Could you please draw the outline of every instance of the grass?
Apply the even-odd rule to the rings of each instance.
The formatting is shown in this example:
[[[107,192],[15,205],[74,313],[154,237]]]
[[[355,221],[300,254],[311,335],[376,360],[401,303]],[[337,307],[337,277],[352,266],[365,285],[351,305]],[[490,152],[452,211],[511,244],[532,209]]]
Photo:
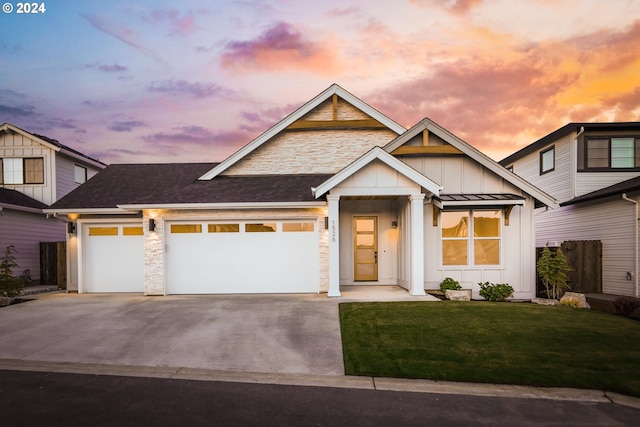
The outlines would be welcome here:
[[[627,318],[593,310],[585,310],[520,303],[463,302],[437,302],[349,303],[340,304],[340,317],[346,374],[353,375],[512,384],[596,389],[640,396],[640,322]]]

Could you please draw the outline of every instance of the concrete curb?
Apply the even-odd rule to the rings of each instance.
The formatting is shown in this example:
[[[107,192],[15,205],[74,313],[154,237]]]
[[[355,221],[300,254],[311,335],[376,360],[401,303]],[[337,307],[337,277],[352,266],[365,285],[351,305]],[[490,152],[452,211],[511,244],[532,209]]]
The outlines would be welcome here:
[[[596,390],[491,384],[435,381],[431,380],[349,376],[328,376],[255,372],[225,371],[180,367],[163,367],[57,362],[16,359],[0,359],[0,370],[11,370],[45,372],[100,375],[124,376],[226,382],[344,388],[423,393],[465,395],[506,398],[538,399],[595,403],[610,403],[640,409],[640,398]]]

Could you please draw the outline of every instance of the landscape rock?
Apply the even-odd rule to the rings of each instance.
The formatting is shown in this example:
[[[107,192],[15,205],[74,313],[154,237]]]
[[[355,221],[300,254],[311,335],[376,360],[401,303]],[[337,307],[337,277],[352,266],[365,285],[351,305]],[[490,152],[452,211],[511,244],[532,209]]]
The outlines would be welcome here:
[[[583,308],[590,309],[590,305],[587,303],[585,295],[581,293],[570,292],[566,292],[560,300],[560,304],[577,308]]]
[[[13,302],[13,298],[6,297],[2,296],[0,296],[0,307],[7,306],[11,304]]]
[[[536,304],[554,306],[559,304],[559,302],[557,299],[537,298],[533,298],[532,300],[531,298],[531,303]]]
[[[470,301],[471,299],[471,291],[470,289],[460,290],[451,290],[449,289],[445,291],[445,295],[447,299],[454,301]]]

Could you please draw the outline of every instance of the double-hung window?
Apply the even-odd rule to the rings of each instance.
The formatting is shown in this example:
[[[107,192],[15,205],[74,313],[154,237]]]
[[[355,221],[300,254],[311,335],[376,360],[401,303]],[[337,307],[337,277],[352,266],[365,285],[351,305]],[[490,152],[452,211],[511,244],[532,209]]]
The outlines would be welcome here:
[[[441,233],[442,241],[442,263],[446,266],[471,266],[500,265],[501,249],[501,222],[502,214],[501,210],[467,210],[463,211],[442,211],[441,216],[442,229]]]

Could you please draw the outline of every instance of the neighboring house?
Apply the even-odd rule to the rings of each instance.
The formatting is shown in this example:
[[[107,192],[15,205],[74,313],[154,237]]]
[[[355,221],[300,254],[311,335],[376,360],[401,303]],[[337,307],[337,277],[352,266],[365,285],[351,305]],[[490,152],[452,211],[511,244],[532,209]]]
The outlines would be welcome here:
[[[105,167],[103,163],[88,157],[52,139],[25,131],[6,122],[0,126],[0,250],[4,251],[8,245],[14,245],[17,251],[16,258],[19,268],[14,270],[14,274],[20,274],[29,269],[31,278],[35,281],[40,280],[40,265],[39,242],[58,241],[66,241],[66,227],[65,220],[43,212],[43,210]]]
[[[67,215],[75,224],[75,232],[68,235],[68,246],[75,255],[73,271],[69,271],[69,288],[84,292],[143,292],[147,295],[237,293],[325,293],[340,297],[342,285],[400,285],[416,296],[436,287],[446,277],[454,277],[478,296],[478,282],[508,282],[516,289],[515,298],[531,298],[535,293],[534,206],[552,206],[556,201],[427,118],[407,130],[337,85],[333,85],[219,164],[177,164],[113,165],[53,205],[47,212]]]
[[[619,123],[570,123],[502,160],[501,164],[557,199],[560,204],[552,209],[542,209],[535,213],[537,247],[556,246],[566,240],[600,240],[602,244],[602,289],[604,293],[638,296],[638,211],[637,204],[640,200],[640,122]]]

